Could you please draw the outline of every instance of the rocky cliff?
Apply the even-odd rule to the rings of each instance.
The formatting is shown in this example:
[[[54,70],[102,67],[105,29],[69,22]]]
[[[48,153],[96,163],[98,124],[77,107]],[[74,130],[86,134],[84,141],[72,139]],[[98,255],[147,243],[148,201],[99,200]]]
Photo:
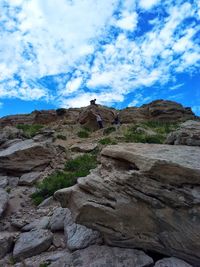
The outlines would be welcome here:
[[[0,127],[9,126],[15,126],[18,124],[49,124],[53,122],[64,122],[70,124],[75,124],[79,122],[85,125],[96,129],[95,122],[95,117],[93,113],[99,112],[103,119],[106,124],[112,122],[117,111],[115,109],[109,108],[99,105],[94,105],[83,108],[76,108],[52,110],[33,111],[31,114],[21,115],[17,115],[7,116],[0,119]],[[148,120],[165,121],[184,121],[197,118],[190,108],[184,107],[180,104],[173,101],[163,100],[157,100],[147,104],[146,104],[138,108],[136,107],[130,107],[123,110],[119,111],[119,116],[122,123],[132,123],[144,121]]]
[[[61,190],[56,193],[56,197],[61,202],[63,207],[69,207],[72,211],[77,222],[98,230],[102,233],[107,244],[114,246],[133,248],[138,248],[158,252],[166,255],[175,256],[186,260],[197,266],[200,266],[200,237],[199,233],[200,229],[199,223],[200,219],[199,215],[200,207],[200,148],[198,147],[160,145],[152,144],[120,144],[115,146],[111,146],[104,149],[101,154],[101,166],[85,178],[79,178],[77,184],[73,187]]]

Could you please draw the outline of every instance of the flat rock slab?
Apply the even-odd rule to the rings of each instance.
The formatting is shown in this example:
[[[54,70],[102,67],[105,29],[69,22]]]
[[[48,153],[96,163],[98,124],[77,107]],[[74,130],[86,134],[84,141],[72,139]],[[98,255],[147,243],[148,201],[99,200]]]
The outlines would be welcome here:
[[[95,143],[79,143],[81,144],[76,144],[70,147],[70,149],[74,152],[86,152],[84,153],[90,152],[96,149],[97,148],[97,144]]]
[[[71,256],[67,255],[63,257],[58,261],[57,261],[49,266],[51,267],[61,266],[70,267],[70,266],[77,267],[133,267],[147,267],[152,265],[153,260],[143,252],[138,250],[130,249],[119,248],[115,247],[101,246],[94,245],[89,247],[85,249],[79,250],[72,253]]]
[[[19,180],[19,185],[25,185],[30,186],[34,184],[40,177],[41,176],[41,172],[29,172],[31,173],[27,173],[21,176]]]
[[[19,238],[15,244],[13,252],[13,256],[16,261],[20,261],[22,259],[30,257],[39,254],[44,251],[45,251],[49,248],[51,244],[53,239],[53,235],[50,231],[40,229],[42,230],[35,230],[28,232],[20,234]]]
[[[47,228],[49,224],[49,217],[47,216],[45,216],[39,219],[36,219],[32,222],[24,226],[21,230],[24,231],[29,231],[33,229],[47,229]]]
[[[7,206],[9,198],[9,195],[8,194],[4,189],[0,188],[0,217],[1,217]]]
[[[16,175],[26,173],[32,171],[32,170],[37,171],[43,170],[51,161],[54,157],[56,152],[56,148],[49,144],[40,142],[35,142],[31,139],[28,140],[20,141],[16,143],[12,144],[7,148],[1,151],[0,152],[0,165],[2,170],[6,172],[13,173],[11,174],[15,173]]]
[[[156,263],[154,267],[191,267],[193,266],[189,264],[184,261],[177,258],[171,257],[172,258],[167,258],[160,260],[157,262]]]

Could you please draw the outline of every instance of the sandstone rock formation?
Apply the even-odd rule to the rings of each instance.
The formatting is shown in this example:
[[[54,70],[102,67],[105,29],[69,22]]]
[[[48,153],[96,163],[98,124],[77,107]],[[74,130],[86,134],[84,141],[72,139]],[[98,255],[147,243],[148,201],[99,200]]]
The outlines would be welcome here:
[[[0,259],[2,258],[13,249],[12,248],[14,242],[14,238],[13,234],[12,234],[8,232],[0,232]]]
[[[175,131],[170,133],[167,138],[166,142],[167,144],[178,145],[179,145],[200,146],[200,122],[198,121],[189,120],[181,124],[179,129]]]
[[[172,122],[185,121],[191,119],[195,119],[196,117],[190,108],[185,108],[180,104],[173,101],[165,100],[157,100],[148,104],[142,105],[142,106],[138,108],[134,107],[130,107],[125,109],[120,112],[120,118],[123,123],[139,122],[147,120],[151,120]]]
[[[55,193],[55,197],[61,202],[62,206],[70,208],[77,222],[91,228],[99,230],[104,236],[104,240],[108,245],[132,248],[139,248],[177,257],[185,260],[197,266],[200,266],[200,226],[199,222],[200,202],[200,147],[178,146],[147,144],[120,144],[113,146],[109,146],[102,151],[101,166],[86,177],[78,179],[78,184],[70,188],[60,190]]]
[[[3,189],[0,188],[0,217],[1,217],[6,208],[8,203],[9,197],[8,193]]]
[[[56,147],[51,144],[47,142],[35,142],[31,139],[27,140],[21,141],[13,144],[7,148],[1,151],[0,152],[0,165],[1,167],[0,172],[5,173],[19,175],[27,172],[44,170],[44,168],[50,164],[56,157],[60,157],[61,154],[64,153],[63,149]]]

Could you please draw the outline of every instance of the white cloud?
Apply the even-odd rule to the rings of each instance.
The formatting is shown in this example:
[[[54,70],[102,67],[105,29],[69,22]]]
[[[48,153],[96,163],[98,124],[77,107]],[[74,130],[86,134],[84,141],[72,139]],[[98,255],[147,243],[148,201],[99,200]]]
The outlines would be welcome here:
[[[135,30],[135,29],[137,25],[137,20],[138,16],[136,12],[130,13],[125,12],[122,16],[122,18],[116,21],[115,24],[117,26],[124,30],[128,30],[131,31]]]
[[[154,6],[158,4],[160,1],[161,0],[139,0],[139,3],[140,7],[141,7],[145,9],[150,9]]]
[[[170,87],[169,90],[173,91],[178,89],[184,85],[184,83],[180,83],[182,84],[178,84]]]
[[[200,105],[198,106],[194,106],[193,105],[192,110],[195,114],[199,114],[200,116]]]
[[[1,30],[0,55],[0,97],[18,97],[24,99],[53,99],[66,106],[76,106],[87,105],[90,99],[95,97],[102,103],[111,103],[123,101],[126,94],[147,87],[172,81],[178,72],[192,72],[199,68],[200,58],[200,45],[194,38],[199,30],[198,22],[186,23],[186,19],[194,17],[197,19],[200,7],[198,0],[194,6],[187,1],[178,1],[174,4],[170,1],[148,0],[129,0],[121,1],[119,6],[119,0],[51,0],[47,1],[35,0],[24,1],[20,0],[8,0],[9,12],[3,12],[2,20],[9,31]],[[64,73],[69,77],[65,79],[57,76],[57,87],[53,93],[41,83],[36,82],[40,78]],[[160,11],[161,3],[166,15],[162,17],[162,12],[154,20],[148,21],[146,14],[152,8],[157,6]],[[138,33],[142,29],[141,21],[151,26],[150,30]],[[0,9],[6,8],[0,2]],[[142,103],[142,97],[136,100]],[[15,7],[20,7],[17,12]],[[7,13],[12,14],[7,17]]]

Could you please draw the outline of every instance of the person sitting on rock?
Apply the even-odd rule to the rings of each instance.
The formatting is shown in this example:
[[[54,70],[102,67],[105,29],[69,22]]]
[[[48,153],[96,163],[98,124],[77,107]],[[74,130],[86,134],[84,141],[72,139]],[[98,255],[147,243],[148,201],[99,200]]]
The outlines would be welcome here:
[[[94,99],[90,101],[90,105],[98,105],[94,102],[96,102],[96,99]]]
[[[103,127],[103,122],[100,114],[98,113],[99,114],[94,114],[96,117],[96,119],[100,129],[104,128]]]

